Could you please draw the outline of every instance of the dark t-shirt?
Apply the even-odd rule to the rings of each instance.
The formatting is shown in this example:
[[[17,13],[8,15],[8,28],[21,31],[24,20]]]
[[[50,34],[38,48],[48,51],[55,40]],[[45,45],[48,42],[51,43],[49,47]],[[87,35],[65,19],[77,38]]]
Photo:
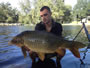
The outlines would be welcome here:
[[[53,21],[52,23],[52,27],[50,33],[51,33],[57,36],[61,37],[62,36],[62,32],[63,28],[62,30],[62,25],[58,23]],[[40,31],[46,31],[45,24],[44,26],[43,22],[39,22],[41,23],[36,24],[35,30]],[[50,54],[45,54],[46,57],[49,58],[57,55],[56,54],[56,53],[51,54],[49,53]]]
[[[51,33],[57,36],[62,36],[62,25],[56,22],[52,22],[52,27],[50,33]],[[45,25],[41,22],[37,24],[35,28],[35,30],[42,31],[46,31]]]

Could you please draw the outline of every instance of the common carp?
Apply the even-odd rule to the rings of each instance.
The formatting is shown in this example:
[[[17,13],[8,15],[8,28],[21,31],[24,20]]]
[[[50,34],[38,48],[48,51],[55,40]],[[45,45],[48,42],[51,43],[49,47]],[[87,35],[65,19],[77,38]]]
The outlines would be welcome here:
[[[80,58],[80,54],[78,50],[80,48],[86,47],[85,46],[83,43],[75,41],[70,41],[66,40],[63,38],[61,38],[53,34],[47,32],[41,31],[25,31],[23,32],[22,32],[14,37],[9,43],[9,44],[13,44],[20,47],[26,46],[27,47],[32,51],[36,52],[41,60],[43,61],[45,57],[45,53],[55,53],[56,51],[57,54],[61,54],[60,50],[58,49],[61,48],[65,48],[66,50],[66,48],[70,50],[74,55],[75,56],[79,58]],[[25,52],[24,55],[26,54]]]

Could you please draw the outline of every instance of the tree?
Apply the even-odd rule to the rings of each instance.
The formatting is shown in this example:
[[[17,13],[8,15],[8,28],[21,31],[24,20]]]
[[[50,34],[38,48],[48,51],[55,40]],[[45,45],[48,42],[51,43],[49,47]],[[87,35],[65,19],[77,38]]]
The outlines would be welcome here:
[[[6,2],[8,3],[0,3],[0,22],[17,22],[19,20],[17,19],[16,21],[16,14],[17,10],[12,8],[10,3]]]
[[[70,5],[66,5],[64,8],[64,14],[63,21],[67,23],[69,23],[73,20],[72,7]]]
[[[30,0],[24,0],[20,2],[19,1],[20,7],[22,12],[26,15],[30,12],[31,8]]]
[[[30,15],[29,14],[31,10],[31,4],[30,0],[24,0],[19,3],[20,4],[21,12],[19,12],[19,22],[22,22],[24,24],[29,24],[31,22],[31,18],[29,17]]]
[[[75,17],[78,13],[79,19],[80,21],[81,16],[83,18],[87,16],[87,13],[89,13],[88,10],[90,10],[90,0],[77,0],[77,4],[75,6],[73,10],[74,15]]]
[[[69,21],[70,22],[72,17],[71,16],[71,6],[68,7],[63,4],[65,3],[61,0],[33,0],[33,2],[30,1],[28,2],[31,7],[27,6],[26,8],[27,3],[25,1],[24,3],[22,2],[21,1],[20,5],[22,9],[21,11],[24,12],[20,14],[19,19],[22,19],[23,18],[23,20],[19,20],[19,21],[23,22],[21,21],[29,23],[30,24],[35,24],[39,22],[40,22],[40,17],[39,12],[40,14],[40,8],[43,6],[49,6],[50,7],[52,12],[52,16],[55,20],[59,22],[64,21],[64,22]],[[26,12],[28,7],[29,11],[27,12]],[[32,2],[32,7],[31,5]],[[22,15],[22,18],[21,17]]]

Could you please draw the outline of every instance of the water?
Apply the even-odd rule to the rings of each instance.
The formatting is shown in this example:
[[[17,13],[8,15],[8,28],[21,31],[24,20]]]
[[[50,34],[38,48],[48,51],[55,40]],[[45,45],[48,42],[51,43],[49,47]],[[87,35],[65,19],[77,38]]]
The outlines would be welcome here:
[[[28,26],[0,26],[0,68],[31,68],[31,64],[32,62],[30,58],[29,59],[29,54],[24,60],[24,57],[22,53],[20,48],[15,46],[10,46],[8,45],[8,41],[12,39],[12,37],[23,31],[28,30],[34,30],[34,27]],[[74,57],[72,53],[68,50],[67,49],[66,54],[61,61],[62,68],[80,68],[80,60],[78,58]],[[71,40],[74,38],[81,28],[81,26],[63,26],[63,35],[66,39]],[[84,30],[82,30],[82,31],[79,35],[79,36],[74,40],[79,41],[86,44],[87,46],[88,44],[88,40],[85,34]],[[90,59],[89,58],[90,54],[90,50],[88,49],[86,56],[86,58],[82,61],[84,61],[86,65],[83,66],[82,64],[82,67],[87,68],[89,68],[90,66],[90,61],[89,63]],[[85,48],[81,49],[80,50],[80,54],[82,59],[84,55],[83,53],[85,52]],[[90,30],[90,26],[86,26],[88,27],[88,30]],[[55,61],[55,58],[52,59]]]

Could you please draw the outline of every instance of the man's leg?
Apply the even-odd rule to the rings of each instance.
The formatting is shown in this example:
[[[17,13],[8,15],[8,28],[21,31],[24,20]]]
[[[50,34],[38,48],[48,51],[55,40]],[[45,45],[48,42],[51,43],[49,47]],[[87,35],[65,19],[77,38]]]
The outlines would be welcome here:
[[[61,64],[60,63],[61,60],[64,56],[66,52],[66,50],[62,48],[59,48],[58,52],[59,50],[59,52],[56,57],[56,60],[57,68],[62,68]]]

